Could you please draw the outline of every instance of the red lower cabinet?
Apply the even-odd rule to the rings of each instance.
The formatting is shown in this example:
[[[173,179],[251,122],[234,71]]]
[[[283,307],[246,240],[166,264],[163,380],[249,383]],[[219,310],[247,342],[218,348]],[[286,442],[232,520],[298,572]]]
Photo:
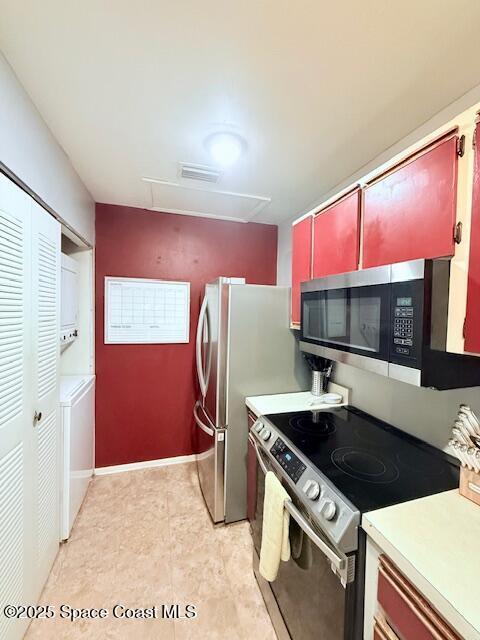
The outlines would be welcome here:
[[[383,555],[380,558],[377,599],[382,611],[382,622],[376,621],[377,638],[381,640],[387,639],[412,640],[461,640],[460,636],[456,634],[437,612],[425,597],[420,594],[417,590],[387,557]]]
[[[351,271],[358,269],[360,241],[360,211],[361,193],[359,189],[340,200],[318,214],[314,217],[313,246],[313,278]]]
[[[454,228],[456,220],[457,150],[457,137],[453,136],[439,143],[426,152],[407,162],[365,188],[363,207],[363,268],[371,267],[422,258],[432,258],[450,256],[454,255]]]
[[[312,216],[308,216],[293,225],[292,230],[292,279],[291,302],[291,322],[292,326],[299,327],[301,318],[301,283],[311,279],[312,245]]]
[[[465,350],[472,353],[480,353],[480,153],[479,149],[480,141],[480,124],[477,124],[475,135],[476,145],[475,152],[473,186],[471,228],[467,302],[465,329]]]

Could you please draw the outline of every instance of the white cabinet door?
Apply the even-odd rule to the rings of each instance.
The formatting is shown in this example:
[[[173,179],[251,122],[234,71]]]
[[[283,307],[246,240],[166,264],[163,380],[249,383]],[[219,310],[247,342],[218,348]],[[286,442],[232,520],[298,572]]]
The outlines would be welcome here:
[[[61,232],[59,223],[36,203],[32,201],[32,231],[31,235],[32,285],[32,393],[34,412],[38,415],[35,421],[34,456],[36,472],[35,489],[36,536],[33,565],[36,569],[38,594],[44,584],[58,549],[60,533],[59,516],[59,452],[60,448],[59,419],[59,398],[58,393],[60,344],[59,340],[60,322],[60,256]]]
[[[9,180],[0,173],[0,639],[17,640],[23,636],[28,620],[6,619],[2,613],[4,606],[10,604],[34,604],[39,595],[58,549],[59,539],[59,427],[58,412],[60,241],[60,224]]]
[[[26,534],[32,527],[31,479],[29,472],[32,463],[31,434],[32,429],[30,360],[31,356],[31,331],[30,274],[31,202],[29,197],[4,176],[0,174],[0,577],[0,612],[7,604],[21,604],[25,602],[25,595],[29,596],[30,560]],[[0,614],[0,638],[20,638],[26,627],[26,621],[9,619]]]

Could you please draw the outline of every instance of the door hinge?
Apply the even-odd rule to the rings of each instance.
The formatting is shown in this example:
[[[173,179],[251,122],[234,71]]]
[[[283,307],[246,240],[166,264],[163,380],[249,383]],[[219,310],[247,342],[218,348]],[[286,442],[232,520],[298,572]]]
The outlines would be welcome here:
[[[462,231],[463,227],[462,222],[458,222],[455,226],[454,228],[454,232],[453,236],[455,244],[460,244],[462,240]]]
[[[457,154],[459,157],[463,157],[465,152],[465,135],[461,135],[457,140],[456,145],[456,150]]]
[[[463,339],[467,338],[466,337],[466,329],[467,319],[465,316],[463,324],[462,333]]]
[[[476,127],[473,133],[472,140],[472,148],[475,149],[476,145],[476,139],[477,129]]]

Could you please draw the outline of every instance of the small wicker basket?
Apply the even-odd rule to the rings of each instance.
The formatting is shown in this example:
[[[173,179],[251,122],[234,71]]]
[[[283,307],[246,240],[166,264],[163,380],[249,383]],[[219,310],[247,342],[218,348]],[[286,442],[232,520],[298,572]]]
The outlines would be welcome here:
[[[460,480],[459,493],[463,496],[474,502],[475,504],[480,505],[480,474],[466,467],[462,466],[460,472]]]

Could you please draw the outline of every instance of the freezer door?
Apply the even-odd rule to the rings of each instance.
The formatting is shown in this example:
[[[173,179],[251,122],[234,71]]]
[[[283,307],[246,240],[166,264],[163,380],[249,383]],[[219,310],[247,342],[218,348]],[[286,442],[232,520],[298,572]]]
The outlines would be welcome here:
[[[228,435],[226,446],[225,496],[226,522],[232,522],[246,518],[247,508],[247,438],[248,430],[245,400],[247,396],[308,390],[312,377],[297,346],[295,336],[288,328],[290,288],[261,285],[250,285],[242,287],[231,287],[229,305],[229,334],[227,412]]]
[[[218,523],[224,521],[224,482],[225,430],[213,428],[203,410],[201,402],[197,401],[194,409],[195,425],[195,437],[197,456],[197,469],[200,487],[207,507],[213,522]]]

